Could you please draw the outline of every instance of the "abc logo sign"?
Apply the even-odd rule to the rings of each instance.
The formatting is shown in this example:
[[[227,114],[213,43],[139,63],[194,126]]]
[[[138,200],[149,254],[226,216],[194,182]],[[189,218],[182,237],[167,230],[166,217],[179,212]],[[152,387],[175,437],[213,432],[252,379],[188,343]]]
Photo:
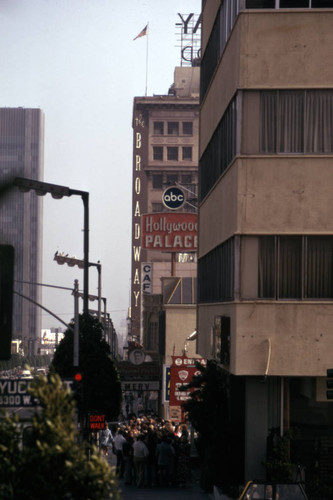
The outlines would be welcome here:
[[[179,188],[175,186],[173,186],[168,188],[163,192],[162,199],[164,206],[172,210],[174,210],[180,208],[184,204],[185,200],[184,192]]]

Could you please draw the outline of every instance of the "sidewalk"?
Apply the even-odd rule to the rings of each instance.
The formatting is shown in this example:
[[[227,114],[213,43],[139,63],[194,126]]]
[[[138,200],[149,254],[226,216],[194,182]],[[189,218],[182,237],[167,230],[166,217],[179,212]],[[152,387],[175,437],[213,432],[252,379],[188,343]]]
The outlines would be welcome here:
[[[140,488],[133,485],[125,485],[123,479],[119,479],[119,485],[121,492],[121,496],[122,500],[181,500],[185,499],[190,500],[213,500],[213,495],[206,493],[200,488],[197,471],[193,470],[193,480],[191,485],[186,487],[176,487],[172,486],[168,487]],[[115,456],[111,453],[107,458],[108,462],[115,467]]]

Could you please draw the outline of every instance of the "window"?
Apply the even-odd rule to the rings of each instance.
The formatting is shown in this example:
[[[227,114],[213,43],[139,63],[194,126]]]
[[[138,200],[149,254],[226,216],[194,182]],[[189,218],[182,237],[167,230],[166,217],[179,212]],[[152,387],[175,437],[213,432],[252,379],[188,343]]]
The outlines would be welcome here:
[[[156,213],[157,212],[163,212],[165,209],[164,205],[161,203],[152,203],[152,212]]]
[[[274,9],[275,7],[275,0],[247,0],[246,3],[246,8],[249,9],[265,9],[269,8]]]
[[[162,161],[163,159],[163,147],[158,146],[154,146],[153,149],[153,160],[158,160]]]
[[[331,153],[333,149],[333,90],[312,90],[310,91],[265,91],[261,93],[260,104],[261,108],[260,113],[261,117],[260,128],[260,151],[264,153]]]
[[[154,134],[157,135],[163,135],[164,133],[164,122],[162,121],[154,121]]]
[[[167,125],[168,135],[179,135],[179,123],[177,122],[168,122]]]
[[[178,161],[178,147],[167,147],[167,160],[172,161]]]
[[[183,135],[187,135],[192,136],[193,134],[193,123],[191,122],[183,122],[182,127],[183,125]]]
[[[182,150],[182,159],[184,160],[188,160],[192,161],[192,147],[183,147]]]
[[[153,182],[153,188],[156,189],[162,189],[163,185],[163,175],[161,174],[153,174],[152,178]]]
[[[309,0],[280,0],[280,8],[305,8],[309,7]]]
[[[182,174],[181,177],[181,183],[184,184],[191,184],[192,180],[192,175],[190,174]]]
[[[264,237],[243,237],[241,241],[241,258],[243,273],[246,278],[241,285],[241,292],[242,298],[289,299],[333,299],[333,237],[329,236],[266,236]],[[248,283],[252,281],[252,285]]]
[[[302,295],[301,286],[301,276],[302,254],[302,238],[297,236],[278,237],[278,257],[277,261],[278,269],[278,297],[283,299],[294,298],[300,299]]]
[[[311,298],[333,298],[333,241],[332,237],[327,237],[308,237],[307,240],[306,264],[307,268],[306,297]]]
[[[233,299],[234,277],[234,240],[230,239],[217,247],[207,254],[198,260],[198,297],[199,303],[216,302],[228,301]]]
[[[177,183],[178,181],[178,174],[167,174],[166,179],[167,186],[168,185],[173,185]]]
[[[272,0],[246,0],[246,9],[272,9],[276,8],[280,9],[285,8],[328,8],[333,7],[333,0]]]
[[[229,105],[224,114],[200,160],[199,171],[200,199],[202,200],[222,174],[226,169],[236,154],[236,122],[237,118],[236,105],[236,99],[234,98]]]

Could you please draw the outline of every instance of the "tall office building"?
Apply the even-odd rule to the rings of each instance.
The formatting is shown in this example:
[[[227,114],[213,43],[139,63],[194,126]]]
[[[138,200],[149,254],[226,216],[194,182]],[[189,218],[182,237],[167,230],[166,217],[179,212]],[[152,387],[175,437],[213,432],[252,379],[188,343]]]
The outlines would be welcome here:
[[[37,351],[41,328],[41,311],[33,301],[41,304],[41,287],[35,283],[41,283],[42,261],[42,200],[33,192],[22,193],[16,189],[1,202],[0,221],[0,238],[1,244],[13,245],[15,253],[14,276],[13,329],[13,338],[22,339],[26,351],[31,354]],[[43,180],[44,140],[44,115],[40,109],[9,108],[0,108],[0,182],[12,176],[17,176],[39,180]]]
[[[262,463],[266,460],[268,438],[272,429],[277,429],[281,436],[289,428],[298,429],[290,445],[291,461],[306,466],[307,479],[322,483],[333,476],[333,464],[328,451],[331,447],[332,403],[326,399],[325,384],[326,369],[333,367],[332,317],[333,313],[333,197],[333,64],[330,51],[333,41],[333,2],[325,0],[203,0],[199,185],[198,328],[198,349],[203,356],[214,356],[229,374],[230,390],[228,435],[232,437],[229,476],[223,480],[239,482],[266,474]]]

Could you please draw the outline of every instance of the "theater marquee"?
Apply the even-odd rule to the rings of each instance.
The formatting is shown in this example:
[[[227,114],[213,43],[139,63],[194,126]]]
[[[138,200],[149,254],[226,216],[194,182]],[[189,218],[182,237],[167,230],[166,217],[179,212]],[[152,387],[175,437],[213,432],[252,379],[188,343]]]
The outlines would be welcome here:
[[[197,214],[189,213],[155,213],[151,214],[146,214],[142,215],[142,248],[153,250],[172,252],[193,252],[197,251],[198,236],[197,235]]]

